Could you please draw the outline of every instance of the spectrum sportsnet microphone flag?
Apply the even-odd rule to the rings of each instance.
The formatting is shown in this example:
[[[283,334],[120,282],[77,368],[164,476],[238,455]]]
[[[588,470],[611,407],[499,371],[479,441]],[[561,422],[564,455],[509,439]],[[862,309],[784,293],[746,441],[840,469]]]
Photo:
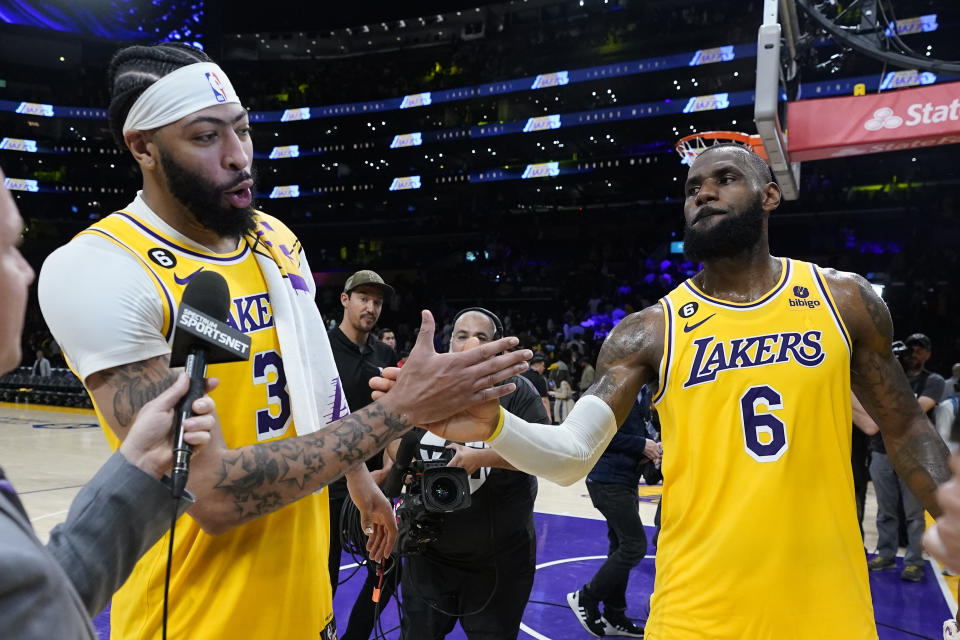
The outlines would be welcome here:
[[[960,82],[956,82],[871,95],[796,101],[788,104],[788,118],[789,128],[788,149],[791,161],[803,161],[910,149],[960,143]]]
[[[210,364],[217,363],[241,361],[249,359],[250,353],[251,338],[226,324],[186,304],[181,302],[175,327],[176,331],[171,354],[171,367],[182,366],[191,347],[201,343],[207,351],[206,362]]]

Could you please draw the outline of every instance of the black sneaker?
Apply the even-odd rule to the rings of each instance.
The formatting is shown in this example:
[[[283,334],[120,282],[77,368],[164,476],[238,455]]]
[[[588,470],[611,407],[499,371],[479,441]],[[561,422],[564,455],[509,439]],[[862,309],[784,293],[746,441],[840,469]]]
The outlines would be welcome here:
[[[869,571],[885,570],[887,569],[894,568],[898,565],[895,560],[891,558],[884,558],[881,556],[877,556],[867,562],[867,567]]]
[[[582,589],[577,591],[567,594],[567,600],[568,604],[577,617],[584,629],[595,637],[601,637],[605,635],[605,624],[599,610],[599,602],[592,599]]]
[[[920,582],[923,580],[925,573],[924,567],[917,565],[907,565],[901,573],[901,579],[913,582]]]
[[[603,617],[603,621],[605,625],[605,636],[615,636],[640,638],[644,637],[644,628],[636,624],[622,612],[618,611],[605,611]]]

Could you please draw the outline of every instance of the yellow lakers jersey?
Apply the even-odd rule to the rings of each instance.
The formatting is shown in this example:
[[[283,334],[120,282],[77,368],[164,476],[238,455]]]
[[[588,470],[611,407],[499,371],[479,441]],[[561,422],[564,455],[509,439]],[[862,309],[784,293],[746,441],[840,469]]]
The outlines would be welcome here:
[[[876,634],[862,542],[857,523],[851,462],[850,338],[818,266],[782,258],[782,274],[774,288],[755,302],[734,303],[707,296],[689,279],[660,300],[665,317],[664,353],[654,402],[662,423],[663,459],[662,527],[656,558],[656,575],[646,636],[650,640],[722,639],[737,640],[876,640]]]
[[[168,621],[169,637],[217,640],[228,638],[281,638],[293,640],[335,639],[327,559],[329,529],[328,498],[325,490],[216,537],[204,533],[189,516],[178,519],[173,554]],[[226,278],[231,296],[229,324],[252,338],[249,361],[208,366],[208,375],[218,377],[222,383],[213,393],[227,446],[233,448],[295,435],[283,363],[265,281],[251,247],[245,241],[231,254],[216,254],[185,245],[123,210],[108,216],[81,233],[100,237],[132,253],[149,274],[164,308],[162,334],[171,341],[177,305],[190,278],[201,270],[214,270]],[[153,640],[161,637],[164,580],[169,539],[167,534],[140,560],[126,584],[114,595],[111,614],[111,637],[118,640]],[[261,214],[260,226],[285,238],[285,246],[298,248],[295,237],[278,220]],[[108,440],[114,449],[120,444],[96,408]]]

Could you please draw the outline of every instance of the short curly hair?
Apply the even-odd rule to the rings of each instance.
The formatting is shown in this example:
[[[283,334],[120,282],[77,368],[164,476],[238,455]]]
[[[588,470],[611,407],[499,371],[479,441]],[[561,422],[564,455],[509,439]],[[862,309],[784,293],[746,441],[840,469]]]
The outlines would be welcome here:
[[[763,185],[772,182],[778,184],[778,182],[771,166],[760,156],[750,149],[740,144],[731,142],[717,144],[704,149],[701,154],[718,150],[729,149],[738,149],[742,151],[746,154],[745,158],[756,176]]]

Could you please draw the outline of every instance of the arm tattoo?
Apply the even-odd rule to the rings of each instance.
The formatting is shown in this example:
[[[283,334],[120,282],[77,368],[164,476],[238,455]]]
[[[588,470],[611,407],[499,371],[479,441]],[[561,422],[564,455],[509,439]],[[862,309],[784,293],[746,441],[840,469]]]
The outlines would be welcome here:
[[[119,426],[125,429],[130,427],[139,410],[148,402],[152,400],[169,387],[177,379],[177,374],[168,367],[169,356],[161,356],[102,371],[101,375],[104,383],[114,389],[113,402],[113,412]]]
[[[613,334],[604,342],[598,357],[597,368],[597,378],[595,384],[590,388],[589,393],[606,400],[612,397],[614,393],[622,384],[621,376],[617,376],[616,364],[635,352],[636,346],[630,338],[634,338],[625,332],[623,333]]]
[[[244,447],[223,458],[221,470],[214,488],[224,493],[234,505],[241,520],[249,520],[273,511],[322,487],[354,468],[413,426],[403,416],[387,413],[377,404],[372,404],[312,434]]]
[[[909,487],[926,510],[936,517],[940,516],[940,509],[935,495],[938,485],[950,479],[950,473],[947,463],[949,452],[939,435],[931,428],[915,429],[907,439],[892,447],[887,447],[890,460],[898,474]]]
[[[863,303],[876,331],[886,339],[892,341],[893,335],[893,329],[892,320],[888,308],[872,290],[868,292],[867,287],[871,286],[867,283],[864,283],[859,286],[859,290],[861,297]]]
[[[661,307],[656,305],[624,319],[610,334],[604,342],[599,355],[596,368],[596,382],[585,392],[603,400],[614,410],[618,423],[622,423],[631,409],[641,385],[655,377],[655,354],[662,339],[662,328],[658,322],[662,317]]]
[[[852,380],[854,391],[863,404],[865,400],[869,403],[869,413],[881,429],[888,456],[898,475],[909,487],[925,509],[936,516],[940,511],[935,494],[937,485],[949,479],[948,449],[920,409],[900,365],[893,356],[890,347],[893,334],[892,320],[886,305],[868,288],[869,284],[864,281],[858,283],[859,294],[872,326],[864,322],[861,327],[867,331],[862,341],[855,341],[852,368]]]

